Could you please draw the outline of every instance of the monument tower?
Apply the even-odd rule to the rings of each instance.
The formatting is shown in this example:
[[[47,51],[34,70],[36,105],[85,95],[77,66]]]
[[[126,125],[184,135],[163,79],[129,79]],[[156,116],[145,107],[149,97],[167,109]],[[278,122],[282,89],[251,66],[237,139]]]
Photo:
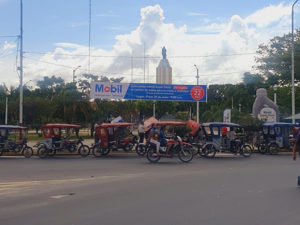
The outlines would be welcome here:
[[[156,69],[156,83],[159,84],[172,84],[172,68],[170,65],[168,59],[167,61],[166,49],[164,46],[162,49],[162,54],[163,58],[160,61],[159,65]]]

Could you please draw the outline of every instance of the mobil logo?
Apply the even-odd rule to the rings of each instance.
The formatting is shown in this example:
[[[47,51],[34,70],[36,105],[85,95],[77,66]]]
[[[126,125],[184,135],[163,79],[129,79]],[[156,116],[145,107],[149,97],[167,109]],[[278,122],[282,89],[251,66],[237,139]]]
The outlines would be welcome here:
[[[109,84],[111,85],[100,84],[96,84],[95,87],[95,92],[114,93],[122,93],[122,85],[117,85]]]

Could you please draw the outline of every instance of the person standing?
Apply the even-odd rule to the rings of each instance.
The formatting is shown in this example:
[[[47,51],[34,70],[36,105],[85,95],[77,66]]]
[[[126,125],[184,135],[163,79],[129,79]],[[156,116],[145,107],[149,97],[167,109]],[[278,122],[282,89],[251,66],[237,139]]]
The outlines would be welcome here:
[[[297,150],[299,150],[300,146],[300,133],[298,133],[298,134],[295,141],[293,148],[293,155],[292,153],[293,157],[293,160],[296,160]],[[300,176],[298,176],[298,186],[300,186]]]
[[[138,128],[139,142],[139,143],[143,143],[144,142],[145,132],[145,128],[143,120],[139,125]]]

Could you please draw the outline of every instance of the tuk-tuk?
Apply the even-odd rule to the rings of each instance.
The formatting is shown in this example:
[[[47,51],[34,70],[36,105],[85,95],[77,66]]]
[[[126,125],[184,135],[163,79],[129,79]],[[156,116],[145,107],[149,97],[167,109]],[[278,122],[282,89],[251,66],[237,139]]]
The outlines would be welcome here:
[[[293,145],[292,138],[292,128],[294,127],[298,127],[299,129],[299,124],[287,123],[281,122],[269,123],[271,122],[266,122],[261,125],[261,129],[260,134],[255,143],[255,145],[260,153],[264,154],[268,152],[268,153],[273,154],[277,154],[280,149],[291,149]]]
[[[245,143],[245,136],[241,135],[243,128],[238,124],[232,123],[214,122],[209,123],[203,123],[202,126],[203,133],[205,137],[205,143],[203,146],[202,151],[199,155],[209,158],[214,158],[217,152],[227,152],[235,154],[239,153],[245,157],[251,156],[252,152],[252,147]]]
[[[137,137],[133,135],[131,131],[132,131],[134,124],[135,123],[131,123],[119,122],[117,123],[103,123],[96,127],[95,129],[95,133],[96,137],[98,140],[98,142],[95,142],[92,148],[93,155],[96,157],[107,155],[112,151],[116,151],[122,148],[124,152],[131,152],[134,146],[137,142]]]
[[[88,146],[83,144],[83,139],[77,135],[81,126],[72,124],[62,124],[56,123],[58,124],[47,124],[42,127],[42,133],[45,139],[44,141],[39,142],[34,146],[38,148],[37,153],[40,158],[44,158],[48,156],[50,157],[54,156],[58,152],[62,152],[60,151],[66,150],[71,153],[77,152],[83,157],[89,156],[90,149]],[[72,134],[74,133],[74,129],[76,132],[76,139],[71,139]]]
[[[10,125],[0,125],[0,156],[5,152],[21,153],[25,158],[29,158],[32,156],[33,152],[32,148],[27,145],[27,138],[26,138],[28,130],[26,127]]]
[[[171,158],[177,155],[180,160],[185,163],[190,162],[193,158],[193,150],[192,146],[188,143],[183,141],[181,137],[176,134],[173,129],[172,134],[173,132],[172,136],[169,136],[166,143],[166,146],[160,146],[159,153],[158,155],[157,152],[156,145],[152,144],[150,139],[147,143],[145,151],[147,152],[147,158],[149,162],[154,163],[158,162],[159,161],[161,157]],[[174,128],[180,126],[186,126],[187,124],[186,122],[166,121],[160,121],[162,122],[157,122],[152,124],[151,127],[147,127],[147,131],[148,130],[152,128],[157,130],[157,132],[163,127],[170,126],[174,127]]]

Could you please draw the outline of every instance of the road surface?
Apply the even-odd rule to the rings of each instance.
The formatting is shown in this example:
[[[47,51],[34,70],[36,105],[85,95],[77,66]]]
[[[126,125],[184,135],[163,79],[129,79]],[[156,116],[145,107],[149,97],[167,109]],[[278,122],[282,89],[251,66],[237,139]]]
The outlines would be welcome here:
[[[133,154],[122,153],[103,158],[72,156],[57,156],[51,159],[40,159],[36,157],[29,159],[21,157],[0,157],[0,225],[53,225],[128,224],[132,225],[139,224],[164,224],[181,225],[185,224],[222,225],[300,225],[300,188],[296,186],[297,178],[300,173],[300,161],[293,162],[290,155],[281,155],[275,156],[254,154],[251,158],[244,158],[239,156],[223,155],[213,160],[196,157],[190,164],[184,164],[175,159],[163,159],[157,164],[149,164],[145,158],[140,158]]]

